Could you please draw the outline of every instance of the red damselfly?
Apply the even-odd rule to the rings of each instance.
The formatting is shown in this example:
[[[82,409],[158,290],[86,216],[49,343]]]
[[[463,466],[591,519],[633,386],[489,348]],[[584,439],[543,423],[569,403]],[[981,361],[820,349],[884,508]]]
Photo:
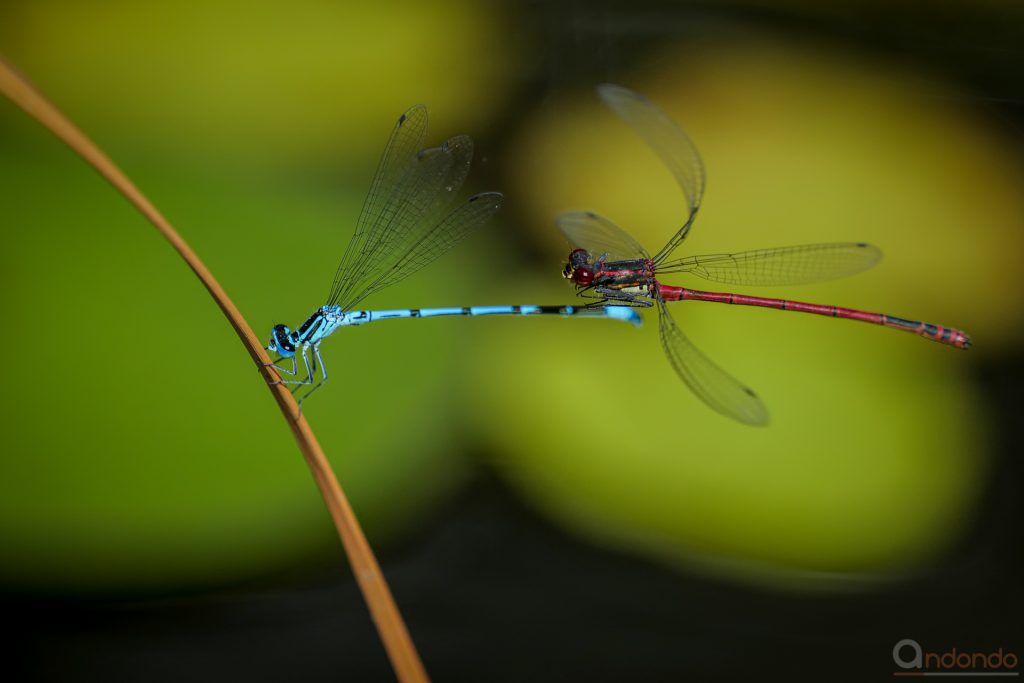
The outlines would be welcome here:
[[[912,332],[937,342],[964,349],[970,347],[970,337],[961,330],[899,317],[833,306],[723,292],[709,292],[662,284],[657,277],[667,273],[690,273],[708,280],[735,285],[788,285],[818,282],[855,274],[873,266],[882,255],[876,247],[860,242],[818,244],[669,259],[689,232],[701,202],[705,184],[704,164],[690,138],[662,111],[643,96],[620,86],[606,84],[596,88],[601,99],[642,137],[668,167],[684,192],[689,213],[681,229],[652,257],[635,239],[610,221],[589,211],[561,214],[557,225],[575,247],[562,274],[575,283],[581,296],[597,299],[594,303],[640,307],[658,306],[661,342],[676,373],[706,404],[724,415],[750,425],[767,425],[769,414],[756,394],[713,363],[686,338],[669,312],[665,302],[691,300],[764,307],[856,320]]]

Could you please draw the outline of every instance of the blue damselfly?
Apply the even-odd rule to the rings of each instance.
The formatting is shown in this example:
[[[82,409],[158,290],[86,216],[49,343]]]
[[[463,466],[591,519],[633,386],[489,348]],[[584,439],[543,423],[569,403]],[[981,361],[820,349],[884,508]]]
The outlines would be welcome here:
[[[301,357],[307,375],[301,379],[280,380],[286,384],[312,387],[300,398],[300,404],[322,385],[328,377],[320,351],[322,341],[341,327],[360,325],[382,319],[496,315],[552,315],[609,318],[640,324],[639,314],[623,307],[595,307],[515,305],[369,311],[353,309],[366,297],[411,275],[447,252],[494,215],[503,203],[503,195],[495,191],[478,194],[449,210],[470,169],[473,150],[472,139],[461,134],[435,147],[422,148],[427,125],[427,108],[418,104],[401,115],[388,141],[350,241],[337,270],[327,301],[294,331],[282,324],[274,325],[267,349],[279,355],[272,366],[292,377],[299,376],[297,357]],[[291,360],[291,368],[278,365],[282,360]]]

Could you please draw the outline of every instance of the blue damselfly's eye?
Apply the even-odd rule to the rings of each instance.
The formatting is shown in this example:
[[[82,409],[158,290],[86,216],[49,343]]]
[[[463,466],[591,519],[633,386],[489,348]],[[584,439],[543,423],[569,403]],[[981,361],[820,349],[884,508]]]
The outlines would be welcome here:
[[[273,327],[271,338],[268,346],[268,350],[275,351],[284,356],[294,355],[295,348],[290,339],[290,329],[282,323]]]

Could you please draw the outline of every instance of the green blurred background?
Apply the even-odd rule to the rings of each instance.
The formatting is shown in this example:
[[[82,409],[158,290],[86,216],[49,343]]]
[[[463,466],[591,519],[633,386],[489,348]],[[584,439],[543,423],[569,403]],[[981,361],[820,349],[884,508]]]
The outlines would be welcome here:
[[[697,303],[675,306],[676,320],[698,347],[763,396],[774,418],[769,429],[743,428],[708,410],[678,381],[661,352],[653,316],[640,333],[611,321],[515,319],[399,321],[342,331],[323,346],[333,379],[305,409],[405,606],[429,668],[469,680],[548,680],[483,657],[478,669],[457,645],[519,624],[510,640],[524,663],[553,656],[520,603],[522,591],[563,601],[570,653],[633,622],[663,635],[696,604],[722,619],[751,595],[767,600],[756,632],[764,638],[795,604],[834,624],[850,600],[910,595],[960,562],[979,563],[973,540],[997,518],[1014,563],[983,555],[986,576],[1020,577],[1019,412],[1022,222],[1021,10],[1011,3],[953,4],[941,15],[924,3],[641,3],[302,2],[263,7],[245,3],[78,3],[45,0],[0,5],[0,52],[16,64],[129,174],[204,259],[262,338],[278,321],[294,326],[322,303],[393,121],[411,103],[430,107],[432,141],[467,132],[477,143],[469,191],[502,190],[507,204],[499,219],[434,266],[365,303],[372,308],[572,302],[573,290],[558,276],[567,250],[552,221],[560,211],[587,208],[609,217],[656,250],[684,218],[680,192],[652,152],[593,96],[594,83],[615,81],[650,96],[689,132],[706,160],[708,187],[700,217],[681,253],[700,254],[813,242],[864,240],[884,249],[882,264],[857,278],[811,287],[751,291],[919,318],[968,330],[975,346],[967,353],[867,325]],[[42,604],[65,625],[25,629],[34,652],[132,651],[121,637],[137,623],[108,611],[143,603],[145,618],[164,624],[193,617],[227,594],[255,600],[312,583],[341,591],[351,618],[349,647],[338,647],[340,626],[317,633],[352,669],[353,642],[368,642],[367,679],[389,675],[349,579],[328,517],[284,423],[229,326],[184,263],[109,186],[18,109],[0,105],[0,205],[6,229],[0,259],[7,386],[1,401],[5,447],[0,469],[0,580],[13,613],[39,615]],[[617,656],[651,665],[650,674],[720,671],[721,659],[670,658],[654,637]],[[57,668],[44,653],[25,658],[28,679],[108,662],[98,655]],[[574,620],[573,584],[599,617]],[[99,612],[107,639],[81,640]],[[449,613],[461,628],[437,629],[431,609]],[[327,598],[315,606],[327,619],[346,609]],[[862,656],[886,657],[899,632]],[[591,675],[577,653],[566,677]],[[955,575],[938,592],[960,591],[966,578]],[[653,583],[661,588],[627,601],[630,590]],[[173,615],[153,606],[154,595],[174,602]],[[429,578],[401,583],[405,566]],[[722,600],[694,599],[712,585]],[[740,637],[722,625],[720,645]]]

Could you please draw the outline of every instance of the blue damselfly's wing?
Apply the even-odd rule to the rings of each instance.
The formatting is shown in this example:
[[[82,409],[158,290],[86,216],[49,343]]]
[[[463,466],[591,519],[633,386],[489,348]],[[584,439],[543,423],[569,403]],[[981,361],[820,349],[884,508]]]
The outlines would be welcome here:
[[[754,250],[728,254],[692,256],[663,263],[658,266],[657,273],[690,273],[711,281],[742,285],[790,285],[811,283],[846,277],[869,269],[879,261],[881,253],[877,247],[863,243],[827,243]]]
[[[395,191],[408,179],[407,175],[411,165],[422,145],[427,127],[427,111],[424,105],[414,105],[399,118],[386,145],[366,198],[354,232],[340,263],[327,302],[337,302],[353,284],[354,276],[370,247],[369,242],[375,237],[374,232],[394,211],[393,201],[399,194]]]
[[[343,282],[337,298],[328,302],[341,304],[344,310],[349,310],[369,294],[379,288],[378,283],[403,255],[415,244],[440,220],[439,213],[448,207],[467,175],[472,155],[472,142],[468,137],[461,136],[451,139],[439,146],[419,151],[408,164],[398,183],[393,187],[381,213],[375,215],[370,227],[369,235],[358,259],[342,277]]]
[[[694,346],[677,326],[664,301],[658,300],[661,341],[666,354],[676,372],[686,385],[709,406],[723,415],[752,426],[765,426],[769,421],[769,415],[764,405],[753,391],[739,382],[719,367]]]
[[[621,86],[610,84],[604,84],[597,87],[597,91],[602,100],[643,139],[668,167],[684,193],[687,207],[687,215],[681,228],[653,258],[657,264],[667,258],[685,238],[690,229],[701,202],[705,185],[705,173],[703,163],[695,146],[681,128],[659,108],[643,96]]]
[[[391,268],[383,271],[378,279],[365,291],[364,296],[402,280],[435,260],[458,244],[476,228],[487,222],[503,205],[503,194],[496,192],[488,192],[471,196],[467,201],[459,205],[435,224],[433,228],[412,245],[394,264]]]
[[[629,260],[649,257],[645,249],[631,236],[612,222],[592,212],[582,211],[561,214],[556,220],[558,227],[574,248],[586,249],[595,260],[607,253],[607,261]]]
[[[480,209],[457,209],[450,221],[446,217],[450,206],[468,174],[474,146],[468,136],[457,136],[436,147],[420,149],[426,126],[426,109],[418,105],[409,110],[398,122],[386,148],[357,225],[356,232],[339,268],[328,302],[349,310],[369,294],[397,281],[444,253],[473,228],[483,223]]]
[[[439,146],[422,150],[416,156],[406,183],[395,189],[395,196],[400,199],[395,212],[380,224],[379,239],[370,242],[371,247],[364,256],[352,279],[353,283],[340,301],[344,310],[349,310],[370,294],[398,280],[394,276],[407,253],[423,240],[438,224],[468,174],[472,153],[472,142],[467,136],[457,136]]]

